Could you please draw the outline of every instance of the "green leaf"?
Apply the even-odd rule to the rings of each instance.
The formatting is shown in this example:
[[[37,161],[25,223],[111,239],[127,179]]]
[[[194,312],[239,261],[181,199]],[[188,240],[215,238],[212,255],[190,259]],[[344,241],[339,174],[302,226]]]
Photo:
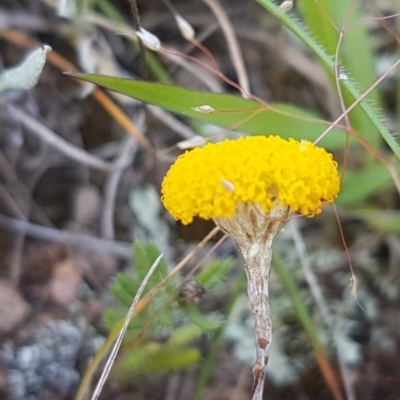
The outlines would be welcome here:
[[[331,5],[332,16],[337,26],[341,28],[345,22],[345,28],[346,30],[344,34],[340,49],[340,61],[344,67],[357,82],[361,91],[367,90],[377,80],[376,65],[371,44],[372,37],[368,33],[369,28],[367,23],[361,23],[363,16],[360,11],[360,4],[354,4],[352,0],[343,0],[338,3],[336,0],[329,0]],[[382,105],[378,90],[374,88],[374,91],[368,95],[369,99],[378,105]],[[336,41],[335,48],[338,44]],[[358,45],[362,42],[362,46]]]
[[[287,264],[278,252],[273,252],[272,261],[273,267],[273,271],[277,274],[279,281],[291,302],[296,315],[303,327],[313,347],[323,349],[317,334],[318,330],[312,317],[307,308],[303,295],[296,284],[295,280],[293,276],[293,271],[291,271]]]
[[[201,335],[202,331],[196,324],[187,324],[182,326],[174,331],[173,334],[166,344],[168,347],[172,347],[174,348],[183,346],[196,339]]]
[[[158,353],[162,350],[162,344],[154,342],[150,342],[142,346],[135,346],[134,351],[131,352],[124,357],[124,360],[121,366],[121,370],[124,370],[124,373],[128,372],[127,369],[130,371],[142,371],[143,365],[147,363],[151,358],[156,357]]]
[[[154,373],[166,371],[176,370],[180,369],[185,368],[194,364],[199,360],[201,355],[199,350],[195,348],[191,347],[185,348],[164,348],[154,357],[148,360],[143,366],[141,372],[146,373]]]
[[[195,278],[196,282],[200,284],[204,287],[207,292],[214,287],[223,280],[232,267],[232,260],[228,259],[227,260],[214,262],[206,266]]]
[[[165,344],[164,345],[153,342],[139,348],[135,348],[131,353],[125,355],[123,362],[116,367],[116,374],[119,379],[132,379],[132,375],[143,374],[150,374],[166,372],[173,370],[185,368],[192,365],[198,361],[201,355],[198,349],[190,347],[170,347]]]
[[[344,176],[344,180],[343,180],[340,194],[337,201],[338,204],[343,206],[352,207],[363,205],[369,196],[382,190],[392,184],[392,179],[386,168],[381,163],[375,162],[364,167],[360,170],[354,171],[347,170]]]
[[[125,319],[127,311],[119,308],[109,307],[104,311],[103,316],[103,321],[106,327],[111,331],[116,325],[121,323],[121,320]],[[131,320],[129,325],[128,330],[124,338],[126,340],[135,332],[143,327],[146,322],[146,312],[144,311],[137,315]]]
[[[339,64],[343,72],[354,80],[360,91],[365,92],[376,81],[376,73],[374,69],[374,59],[369,44],[369,38],[366,31],[366,24],[355,24],[362,19],[357,8],[359,4],[353,4],[353,0],[320,0],[318,4],[313,0],[299,0],[298,4],[302,12],[304,19],[317,43],[321,43],[328,54],[334,57],[339,40],[339,34],[329,19],[340,29],[345,22],[347,27],[352,27],[344,32],[339,55]],[[375,147],[380,146],[380,138],[377,130],[365,116],[362,108],[358,107],[348,115],[352,125],[358,132],[362,132],[364,137]],[[381,103],[376,89],[367,98],[377,105]],[[346,90],[343,94],[345,104],[348,108],[354,100]],[[336,90],[336,84],[328,70],[328,77]]]
[[[174,319],[173,315],[176,308],[175,302],[171,300],[170,294],[164,291],[162,291],[155,296],[152,303],[151,310],[155,310],[156,316],[156,322],[157,326],[169,327],[173,324]]]
[[[110,285],[109,290],[110,292],[117,301],[124,306],[128,308],[130,307],[133,299],[133,296],[126,291],[120,284],[118,280]]]
[[[323,46],[318,43],[306,29],[286,14],[280,12],[277,6],[270,0],[258,0],[256,1],[272,14],[306,45],[320,60],[323,66],[334,76],[335,71],[334,61],[330,55],[326,52]],[[382,137],[397,157],[400,159],[400,147],[393,136],[379,118],[380,112],[363,99],[356,108],[360,109],[372,127],[377,129]],[[349,79],[340,81],[345,100],[353,103],[362,96],[354,83]],[[365,131],[359,133],[364,135]]]
[[[265,135],[278,135],[286,138],[305,139],[313,141],[328,128],[330,122],[322,122],[317,115],[294,106],[275,103],[269,104],[267,108],[255,101],[231,95],[202,92],[171,86],[106,76],[85,74],[70,74],[74,77],[90,82],[126,95],[161,107],[184,116],[211,123],[230,129],[242,131],[250,134]],[[342,130],[338,129],[335,129],[320,142],[323,146],[330,148],[339,148],[344,146],[345,136]],[[205,105],[211,106],[215,112],[207,113],[197,112],[192,109]]]
[[[135,296],[140,285],[134,278],[125,273],[118,273],[116,279],[117,281],[120,286],[125,292],[131,296],[131,303],[133,300],[134,296]]]
[[[339,35],[335,28],[328,19],[326,15],[332,17],[332,8],[329,0],[319,0],[318,4],[313,0],[298,0],[298,5],[305,21],[316,41],[324,45],[324,47],[329,55],[334,56],[339,37]],[[345,0],[341,0],[340,4],[336,4],[336,8],[340,8]]]
[[[135,241],[134,245],[133,258],[133,266],[138,277],[138,281],[142,282],[151,267],[157,258],[160,254],[160,252],[154,244],[150,243],[144,243],[139,241]],[[163,259],[150,279],[144,292],[147,293],[153,287],[159,283],[164,279],[167,274],[167,265],[165,260]]]
[[[102,318],[104,324],[108,330],[112,330],[113,327],[118,323],[119,323],[124,316],[125,314],[121,311],[123,310],[118,310],[112,307],[109,307],[104,310]]]
[[[195,324],[204,331],[213,331],[219,328],[220,326],[213,321],[208,318],[204,316],[194,307],[190,305],[184,304],[180,304],[180,308],[183,313]]]
[[[158,373],[185,368],[194,364],[199,360],[201,355],[199,350],[195,348],[190,347],[188,348],[180,348],[168,349],[161,351],[156,354],[151,358],[147,359],[140,369],[140,373],[145,374]]]
[[[355,214],[366,222],[370,226],[374,229],[385,232],[396,233],[400,233],[400,211],[384,210],[369,210],[355,210]]]

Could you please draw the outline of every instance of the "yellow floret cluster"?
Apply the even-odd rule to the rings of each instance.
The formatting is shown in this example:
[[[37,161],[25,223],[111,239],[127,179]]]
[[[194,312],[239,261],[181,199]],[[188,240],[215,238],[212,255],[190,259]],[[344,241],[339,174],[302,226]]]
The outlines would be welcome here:
[[[196,215],[206,219],[211,219],[223,217],[228,218],[232,217],[238,203],[246,203],[250,202],[259,204],[267,215],[274,206],[288,205],[293,211],[305,215],[312,216],[321,212],[321,206],[334,200],[339,192],[340,182],[336,163],[329,152],[307,141],[286,140],[276,136],[253,136],[207,144],[204,148],[197,148],[181,155],[171,167],[164,179],[162,186],[162,202],[175,219],[180,219],[185,225],[191,222]]]

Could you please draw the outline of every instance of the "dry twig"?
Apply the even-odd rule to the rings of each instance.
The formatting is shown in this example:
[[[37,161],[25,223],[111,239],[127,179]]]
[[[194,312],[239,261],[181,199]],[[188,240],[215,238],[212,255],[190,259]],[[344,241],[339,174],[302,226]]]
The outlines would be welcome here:
[[[47,241],[66,244],[88,249],[96,252],[109,254],[129,260],[132,258],[132,247],[131,243],[120,242],[97,238],[82,234],[59,230],[33,224],[26,221],[17,220],[0,214],[0,227],[1,227],[15,233],[20,234],[22,233],[34,238]]]

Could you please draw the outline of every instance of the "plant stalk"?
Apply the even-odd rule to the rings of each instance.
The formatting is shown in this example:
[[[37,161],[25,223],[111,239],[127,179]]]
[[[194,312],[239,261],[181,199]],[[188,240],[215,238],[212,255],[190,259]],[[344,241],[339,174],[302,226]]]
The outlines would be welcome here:
[[[248,247],[239,247],[244,260],[246,273],[248,282],[247,289],[251,307],[255,320],[256,356],[256,360],[253,366],[253,373],[254,379],[252,400],[262,400],[263,394],[265,371],[269,358],[270,349],[270,345],[272,338],[272,324],[269,300],[269,279],[271,268],[272,246],[274,235],[270,235],[264,243],[254,244]]]
[[[272,338],[272,324],[270,312],[268,283],[271,269],[272,247],[274,239],[288,221],[291,211],[288,206],[276,206],[266,215],[259,205],[251,203],[238,203],[235,213],[231,218],[219,218],[214,220],[218,226],[234,240],[243,258],[247,277],[247,289],[251,307],[255,320],[256,354],[256,360],[253,366],[254,382],[252,400],[262,400],[265,374],[265,369],[268,363],[270,346]]]

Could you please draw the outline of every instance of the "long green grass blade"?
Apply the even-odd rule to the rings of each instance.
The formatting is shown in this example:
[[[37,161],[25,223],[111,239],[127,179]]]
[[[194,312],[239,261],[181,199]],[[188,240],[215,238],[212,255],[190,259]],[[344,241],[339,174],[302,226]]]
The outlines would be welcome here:
[[[257,2],[273,15],[304,43],[320,60],[323,66],[334,76],[334,60],[316,40],[309,31],[285,14],[279,11],[277,6],[269,0],[257,0]],[[372,127],[377,129],[382,137],[397,157],[400,159],[400,148],[395,139],[378,116],[379,112],[363,99],[359,104],[359,106],[367,120],[371,122]],[[353,104],[361,97],[361,93],[351,79],[340,80],[344,98],[349,100],[346,102]],[[359,133],[368,136],[368,132],[364,130]]]
[[[314,36],[316,40],[324,46],[325,50],[330,56],[334,56],[339,36],[337,31],[327,18],[327,16],[332,17],[332,9],[330,0],[319,0],[318,3],[313,0],[298,0],[297,4],[300,10],[304,20],[310,30],[310,33]],[[337,8],[341,7],[341,4],[336,4]]]
[[[373,85],[376,79],[373,56],[369,43],[369,38],[365,28],[365,24],[356,24],[361,18],[356,5],[352,7],[353,0],[343,0],[339,2],[335,0],[319,0],[317,4],[314,0],[299,0],[298,4],[302,12],[304,20],[316,42],[322,44],[327,54],[334,57],[339,43],[339,30],[344,29],[343,36],[340,46],[338,61],[341,70],[353,80],[362,93]],[[366,138],[375,149],[379,147],[381,140],[378,131],[365,116],[362,108],[358,107],[348,115],[352,126]],[[367,99],[377,106],[381,104],[378,92],[376,89],[368,95]],[[343,96],[345,105],[350,106],[354,100],[345,92]],[[333,86],[336,87],[333,76],[327,71],[330,76],[330,80]]]
[[[159,106],[173,112],[198,120],[215,124],[226,128],[259,135],[277,135],[287,138],[293,138],[299,140],[306,139],[312,141],[316,140],[325,130],[329,126],[328,122],[317,120],[315,114],[293,106],[281,104],[269,104],[269,108],[265,108],[257,102],[232,95],[194,91],[178,87],[106,76],[85,74],[71,74],[73,76],[140,100],[149,103]],[[341,148],[345,142],[345,136],[343,130],[336,129],[319,143],[328,148]],[[211,106],[214,111],[209,113],[198,112],[193,109],[204,105]]]

